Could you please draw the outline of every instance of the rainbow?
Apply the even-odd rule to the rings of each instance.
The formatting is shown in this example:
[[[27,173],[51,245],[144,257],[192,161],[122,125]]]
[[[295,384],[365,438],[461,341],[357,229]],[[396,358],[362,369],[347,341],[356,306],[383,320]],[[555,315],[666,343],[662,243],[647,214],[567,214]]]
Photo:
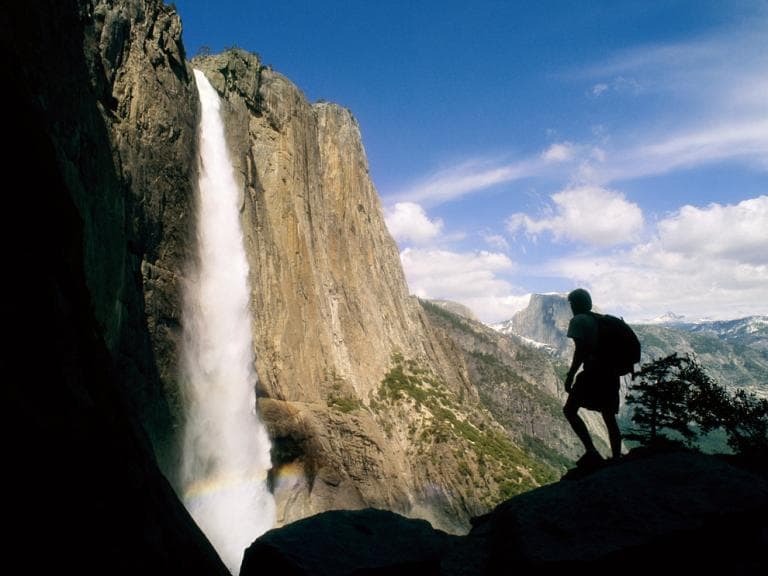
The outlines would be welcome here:
[[[212,475],[198,480],[185,487],[183,494],[183,498],[188,501],[192,501],[218,493],[236,491],[247,485],[266,481],[266,472],[260,470],[246,474],[238,473],[233,473]]]

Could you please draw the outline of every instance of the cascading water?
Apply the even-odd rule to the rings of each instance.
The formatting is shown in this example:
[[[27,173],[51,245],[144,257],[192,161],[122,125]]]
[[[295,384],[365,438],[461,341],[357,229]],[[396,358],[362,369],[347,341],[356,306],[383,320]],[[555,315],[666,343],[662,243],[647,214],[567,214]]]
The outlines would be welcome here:
[[[256,411],[254,357],[250,321],[248,269],[238,208],[239,193],[226,145],[218,95],[201,72],[194,71],[201,103],[198,223],[199,258],[185,293],[183,365],[184,369],[186,416],[181,477],[184,503],[232,572],[238,573],[244,549],[257,537],[275,525],[275,504],[266,484],[266,474],[270,467],[270,441]]]

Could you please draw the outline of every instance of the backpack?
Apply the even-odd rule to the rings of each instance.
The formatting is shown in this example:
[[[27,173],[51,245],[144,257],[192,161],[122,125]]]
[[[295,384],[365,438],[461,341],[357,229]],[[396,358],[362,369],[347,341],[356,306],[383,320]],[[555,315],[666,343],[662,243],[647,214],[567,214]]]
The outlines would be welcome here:
[[[600,314],[592,312],[592,316],[596,319],[598,326],[598,345],[595,355],[599,364],[610,367],[619,376],[634,372],[634,365],[640,361],[641,348],[640,343],[636,335],[629,325],[621,318],[605,314]]]

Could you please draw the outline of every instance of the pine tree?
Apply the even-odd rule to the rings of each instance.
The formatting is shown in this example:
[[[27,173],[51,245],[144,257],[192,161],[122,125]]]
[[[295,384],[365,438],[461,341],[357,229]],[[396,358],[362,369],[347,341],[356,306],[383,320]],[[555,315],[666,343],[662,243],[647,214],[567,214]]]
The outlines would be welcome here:
[[[691,383],[686,379],[688,375],[686,369],[691,360],[688,356],[683,357],[673,354],[644,365],[636,376],[626,400],[628,404],[635,405],[632,421],[637,427],[626,434],[626,438],[637,440],[647,445],[657,443],[660,438],[667,438],[664,430],[678,432],[688,443],[697,436],[690,426],[692,418],[688,408],[689,394]]]
[[[724,422],[724,427],[728,435],[728,445],[738,453],[759,453],[768,454],[768,399],[760,398],[742,389],[736,392],[730,402],[730,410]]]
[[[694,357],[673,355],[644,364],[630,388],[626,403],[635,407],[631,418],[636,427],[625,434],[626,439],[636,440],[646,445],[657,444],[661,438],[669,440],[667,433],[674,430],[691,446],[700,432],[704,434],[722,427],[728,436],[728,445],[737,453],[768,454],[768,399],[763,399],[740,389],[732,395],[710,377]]]
[[[698,427],[700,432],[704,434],[716,429],[723,427],[732,410],[731,399],[725,389],[709,376],[695,358],[687,356],[679,368],[679,375],[681,379],[689,383],[687,410],[691,419]]]

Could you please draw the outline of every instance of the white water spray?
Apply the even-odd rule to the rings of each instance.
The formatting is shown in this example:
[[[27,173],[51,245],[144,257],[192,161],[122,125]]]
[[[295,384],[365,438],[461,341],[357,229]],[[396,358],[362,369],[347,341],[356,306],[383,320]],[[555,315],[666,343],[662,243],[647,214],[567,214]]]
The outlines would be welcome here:
[[[185,371],[186,419],[182,467],[183,498],[185,505],[232,572],[238,574],[244,549],[257,537],[275,525],[275,504],[266,484],[266,474],[270,467],[270,441],[256,411],[254,356],[250,323],[248,269],[238,209],[239,192],[227,150],[218,95],[201,72],[194,71],[202,107],[200,129],[200,169],[198,219],[199,262],[186,290],[185,304],[183,365]]]

